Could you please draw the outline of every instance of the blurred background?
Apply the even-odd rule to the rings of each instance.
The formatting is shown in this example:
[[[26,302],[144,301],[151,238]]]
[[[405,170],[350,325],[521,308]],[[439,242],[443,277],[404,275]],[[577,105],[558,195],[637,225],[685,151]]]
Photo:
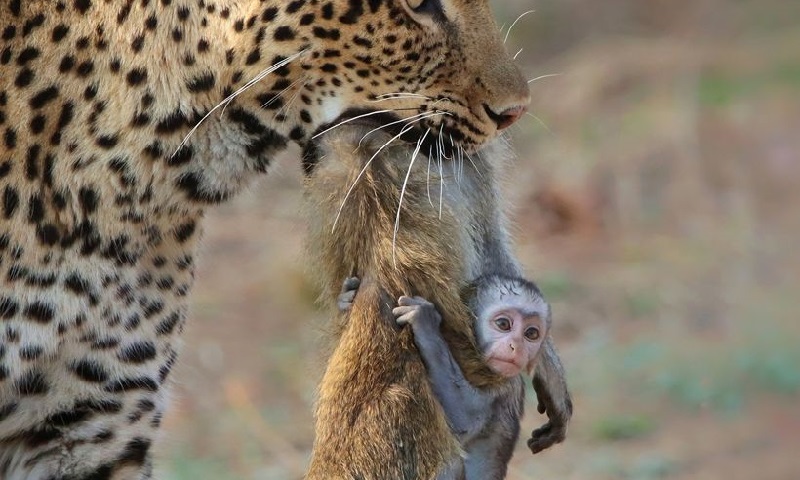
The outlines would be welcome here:
[[[531,81],[532,113],[510,130],[519,157],[506,184],[513,204],[517,253],[555,307],[554,336],[567,368],[576,411],[567,442],[534,457],[523,446],[529,432],[543,423],[530,391],[522,437],[510,469],[509,479],[732,479],[791,480],[800,478],[800,67],[800,2],[788,0],[495,0],[494,8],[504,31],[524,12],[535,9],[517,22],[506,43]],[[297,479],[304,472],[313,438],[312,410],[315,387],[324,366],[319,363],[324,317],[314,304],[313,270],[303,263],[302,175],[295,151],[278,161],[266,179],[232,203],[210,212],[184,352],[180,363],[173,409],[167,418],[160,469],[168,479]]]

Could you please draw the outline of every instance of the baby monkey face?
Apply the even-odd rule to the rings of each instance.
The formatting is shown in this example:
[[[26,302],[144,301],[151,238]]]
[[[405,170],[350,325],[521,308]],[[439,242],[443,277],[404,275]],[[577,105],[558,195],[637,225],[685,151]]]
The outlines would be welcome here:
[[[548,333],[549,307],[539,295],[522,288],[514,288],[510,285],[494,285],[491,292],[484,291],[479,296],[484,303],[478,311],[477,334],[486,360],[489,366],[498,373],[507,377],[513,377],[523,372],[532,373],[544,340]]]
[[[547,328],[541,316],[537,313],[533,313],[507,306],[500,306],[501,308],[486,317],[481,322],[484,326],[484,355],[489,366],[498,373],[507,377],[514,377],[523,371],[530,374],[535,366],[535,362],[540,350],[542,342],[547,333]]]

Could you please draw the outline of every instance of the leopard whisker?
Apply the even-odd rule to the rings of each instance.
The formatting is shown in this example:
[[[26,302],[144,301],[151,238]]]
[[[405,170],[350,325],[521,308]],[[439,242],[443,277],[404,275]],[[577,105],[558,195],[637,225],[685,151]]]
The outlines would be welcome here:
[[[511,141],[510,136],[507,132],[503,132],[498,138],[499,140],[503,142],[506,147],[510,150],[514,148]]]
[[[430,179],[432,150],[432,146],[429,146],[428,163],[427,167],[426,184],[427,194],[430,206],[433,208],[434,206],[431,198],[430,189]]]
[[[342,212],[347,200],[355,187],[366,171],[369,167],[372,161],[379,155],[382,150],[406,133],[408,131],[413,128],[413,125],[409,125],[400,130],[402,131],[389,140],[376,150],[376,151],[365,164],[349,188],[338,210],[337,215],[332,226],[332,232],[334,231]]]
[[[470,163],[473,167],[475,171],[480,178],[483,178],[483,174],[469,153],[463,150],[463,147],[462,150]]]
[[[514,60],[516,60],[520,54],[521,54],[524,49],[525,48],[520,48],[517,52],[512,58]]]
[[[395,252],[396,254],[396,241],[399,228],[402,205],[407,186],[414,163],[420,151],[422,144],[430,131],[429,127],[418,141],[415,149],[412,155],[407,171],[401,190],[396,217],[392,241],[392,259],[395,269],[397,266]]]
[[[438,139],[440,153],[445,159],[449,160],[453,160],[453,157],[448,157],[446,153],[443,153],[446,151],[444,141],[445,139],[443,135],[443,124],[441,124],[440,127],[440,131]]]
[[[463,179],[464,167],[463,157],[462,152],[460,145],[457,145],[455,141],[454,141],[450,135],[451,147],[453,151],[454,158],[458,159],[459,171],[459,183]]]
[[[262,80],[267,76],[274,71],[273,67],[267,67],[269,68],[264,70],[255,77],[248,82],[241,88],[232,94],[232,99],[223,105],[220,115],[224,115],[225,110],[236,97]],[[265,73],[267,69],[269,72]],[[279,64],[275,64],[276,67]]]
[[[439,212],[438,217],[440,221],[442,217],[443,202],[444,184],[443,159],[442,161],[441,149],[439,150],[437,144],[437,155],[439,163],[440,177],[440,185],[439,208]]]
[[[423,95],[414,93],[400,92],[396,93],[390,93],[378,95],[377,94],[374,100],[368,100],[372,103],[384,102],[385,101],[402,98],[413,98],[430,101],[434,98]]]
[[[450,139],[451,143],[451,147],[455,150],[454,155],[458,160],[459,170],[459,184],[463,178],[464,166],[463,155],[463,151],[460,145],[456,145],[451,136]]]
[[[454,168],[455,176],[456,180],[456,184],[460,186],[462,175],[460,165],[458,162],[457,152],[454,151],[455,145],[450,134],[449,136],[450,146],[449,152],[450,150],[452,157],[449,159],[455,163]]]
[[[443,124],[441,124],[440,127],[439,135],[438,135],[436,140],[437,150],[437,154],[441,159],[443,147],[442,139],[443,131]]]
[[[554,135],[554,134],[544,121],[537,116],[529,112],[526,112],[526,115],[531,117],[537,121],[546,131],[552,135]]]
[[[206,120],[217,110],[225,107],[232,102],[235,98],[270,74],[282,67],[290,63],[306,53],[310,49],[304,49],[263,70],[252,79],[247,82],[241,87],[220,102],[208,111],[186,135],[171,156],[174,157],[186,144],[190,138],[202,124]]]
[[[412,92],[386,92],[388,93],[379,94],[374,97],[379,98],[394,96],[415,96],[424,98],[429,99],[433,98],[425,95]]]
[[[512,30],[517,23],[525,16],[531,13],[535,13],[535,10],[529,10],[519,15],[516,20],[512,23],[505,35],[503,42],[505,44],[507,41]]]
[[[419,117],[414,123],[422,120],[436,116],[443,115],[452,115],[448,112],[440,111],[437,110],[432,112],[428,111],[416,114],[404,119],[397,120],[368,131],[360,140],[358,143],[359,148],[361,146],[366,137],[384,128],[400,123],[406,122]]]
[[[440,185],[439,208],[439,212],[438,217],[440,221],[442,217],[443,200],[444,186],[444,178],[443,163],[441,143],[443,125],[440,125],[440,133],[437,140],[438,140],[436,144],[440,175]]]
[[[341,126],[356,120],[374,115],[396,111],[393,109],[384,109],[370,112],[348,118],[312,136],[312,140],[317,138]]]
[[[261,105],[262,108],[266,108],[273,103],[283,96],[285,93],[296,85],[302,80],[306,80],[306,78],[304,77],[296,80],[284,89],[282,90],[270,100]]]
[[[545,79],[548,78],[561,76],[564,74],[560,73],[553,73],[555,74],[551,74],[541,75],[537,77],[531,79],[526,82],[530,84],[539,80]]]
[[[292,96],[281,108],[277,110],[273,117],[274,118],[281,114],[286,114],[290,109],[292,105],[296,100],[299,96],[300,92],[304,86],[308,83],[308,76],[299,78],[296,82],[303,80],[303,85],[299,88],[298,88]]]

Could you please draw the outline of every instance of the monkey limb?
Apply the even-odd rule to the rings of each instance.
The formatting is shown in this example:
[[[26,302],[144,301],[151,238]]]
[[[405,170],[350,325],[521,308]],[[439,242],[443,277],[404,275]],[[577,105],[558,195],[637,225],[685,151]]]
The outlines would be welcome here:
[[[337,304],[340,312],[348,312],[352,305],[355,295],[360,284],[360,279],[357,277],[350,277],[344,280],[341,292],[337,298]]]
[[[441,317],[433,304],[421,297],[401,297],[393,312],[399,325],[409,325],[414,333],[414,341],[426,366],[426,370],[436,398],[442,406],[451,429],[462,445],[485,428],[493,413],[492,403],[495,397],[491,392],[483,392],[475,388],[467,381],[440,332]]]
[[[538,404],[537,410],[541,414],[548,414],[548,423],[534,430],[527,442],[529,449],[535,454],[564,441],[573,410],[573,405],[568,389],[564,370],[551,338],[548,337],[543,345],[542,357],[537,364],[533,381],[533,386],[537,396]]]
[[[423,294],[438,306],[443,316],[443,332],[466,376],[475,386],[491,386],[504,381],[485,365],[475,344],[468,309],[460,299],[459,290],[468,274],[467,255],[462,255],[463,245],[470,245],[469,235],[446,204],[441,215],[427,198],[427,178],[424,163],[417,164],[408,182],[404,182],[409,164],[409,147],[388,148],[372,162],[348,195],[348,189],[380,143],[370,145],[374,149],[352,153],[364,130],[338,128],[339,142],[330,143],[326,157],[338,157],[333,161],[318,162],[315,173],[309,177],[307,190],[314,213],[311,217],[310,252],[316,256],[323,285],[340,285],[341,279],[356,274],[362,281],[349,312],[338,320],[339,341],[330,358],[320,386],[316,414],[316,437],[307,479],[432,479],[461,455],[461,447],[447,425],[446,419],[432,392],[410,330],[398,328],[391,311],[395,299],[404,294]],[[399,227],[395,236],[395,223],[401,193],[403,197]],[[343,198],[348,197],[333,229]],[[328,292],[334,301],[339,292]],[[432,175],[431,182],[440,180]]]
[[[463,375],[439,329],[441,319],[434,305],[419,297],[412,298],[402,297],[393,311],[399,325],[409,325],[414,333],[414,340],[423,359],[434,394],[442,406],[451,429],[459,440],[466,453],[466,460],[458,461],[437,476],[437,480],[499,480],[505,478],[509,461],[519,435],[519,424],[523,411],[524,393],[520,375],[515,375],[500,387],[482,390],[473,387]]]
[[[410,145],[390,146],[371,159],[372,155],[389,137],[365,141],[370,148],[353,152],[367,129],[351,125],[337,128],[315,149],[320,159],[307,180],[308,203],[314,214],[310,216],[309,252],[317,257],[318,275],[327,297],[336,302],[338,293],[330,287],[355,274],[363,281],[348,313],[339,316],[335,326],[339,341],[330,358],[320,386],[316,414],[316,437],[307,479],[406,479],[433,478],[460,458],[461,449],[427,381],[425,370],[409,329],[398,330],[390,309],[400,295],[422,295],[436,305],[442,316],[442,333],[469,383],[480,389],[495,388],[507,381],[491,371],[483,361],[475,343],[470,314],[459,294],[467,279],[494,272],[518,274],[520,270],[510,251],[502,210],[499,206],[494,160],[502,154],[488,154],[463,164],[464,176],[456,186],[454,162],[443,160],[443,177],[432,170],[429,176],[424,158],[412,166]]]

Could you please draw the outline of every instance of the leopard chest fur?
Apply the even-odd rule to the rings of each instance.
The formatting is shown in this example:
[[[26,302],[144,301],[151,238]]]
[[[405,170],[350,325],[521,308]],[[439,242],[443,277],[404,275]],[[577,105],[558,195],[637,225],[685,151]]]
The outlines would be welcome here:
[[[132,2],[114,14],[88,1],[7,3],[0,6],[0,224],[0,478],[141,478],[151,472],[151,449],[167,403],[170,372],[177,359],[193,277],[195,251],[204,209],[233,195],[266,168],[274,153],[284,147],[296,126],[292,117],[271,125],[251,109],[232,102],[213,112],[191,136],[189,130],[236,88],[233,69],[212,68],[215,63],[226,66],[226,52],[244,59],[245,53],[210,43],[238,35],[234,19],[206,28],[218,30],[202,34],[196,7],[176,5],[170,9]],[[232,7],[226,16],[244,14]]]

